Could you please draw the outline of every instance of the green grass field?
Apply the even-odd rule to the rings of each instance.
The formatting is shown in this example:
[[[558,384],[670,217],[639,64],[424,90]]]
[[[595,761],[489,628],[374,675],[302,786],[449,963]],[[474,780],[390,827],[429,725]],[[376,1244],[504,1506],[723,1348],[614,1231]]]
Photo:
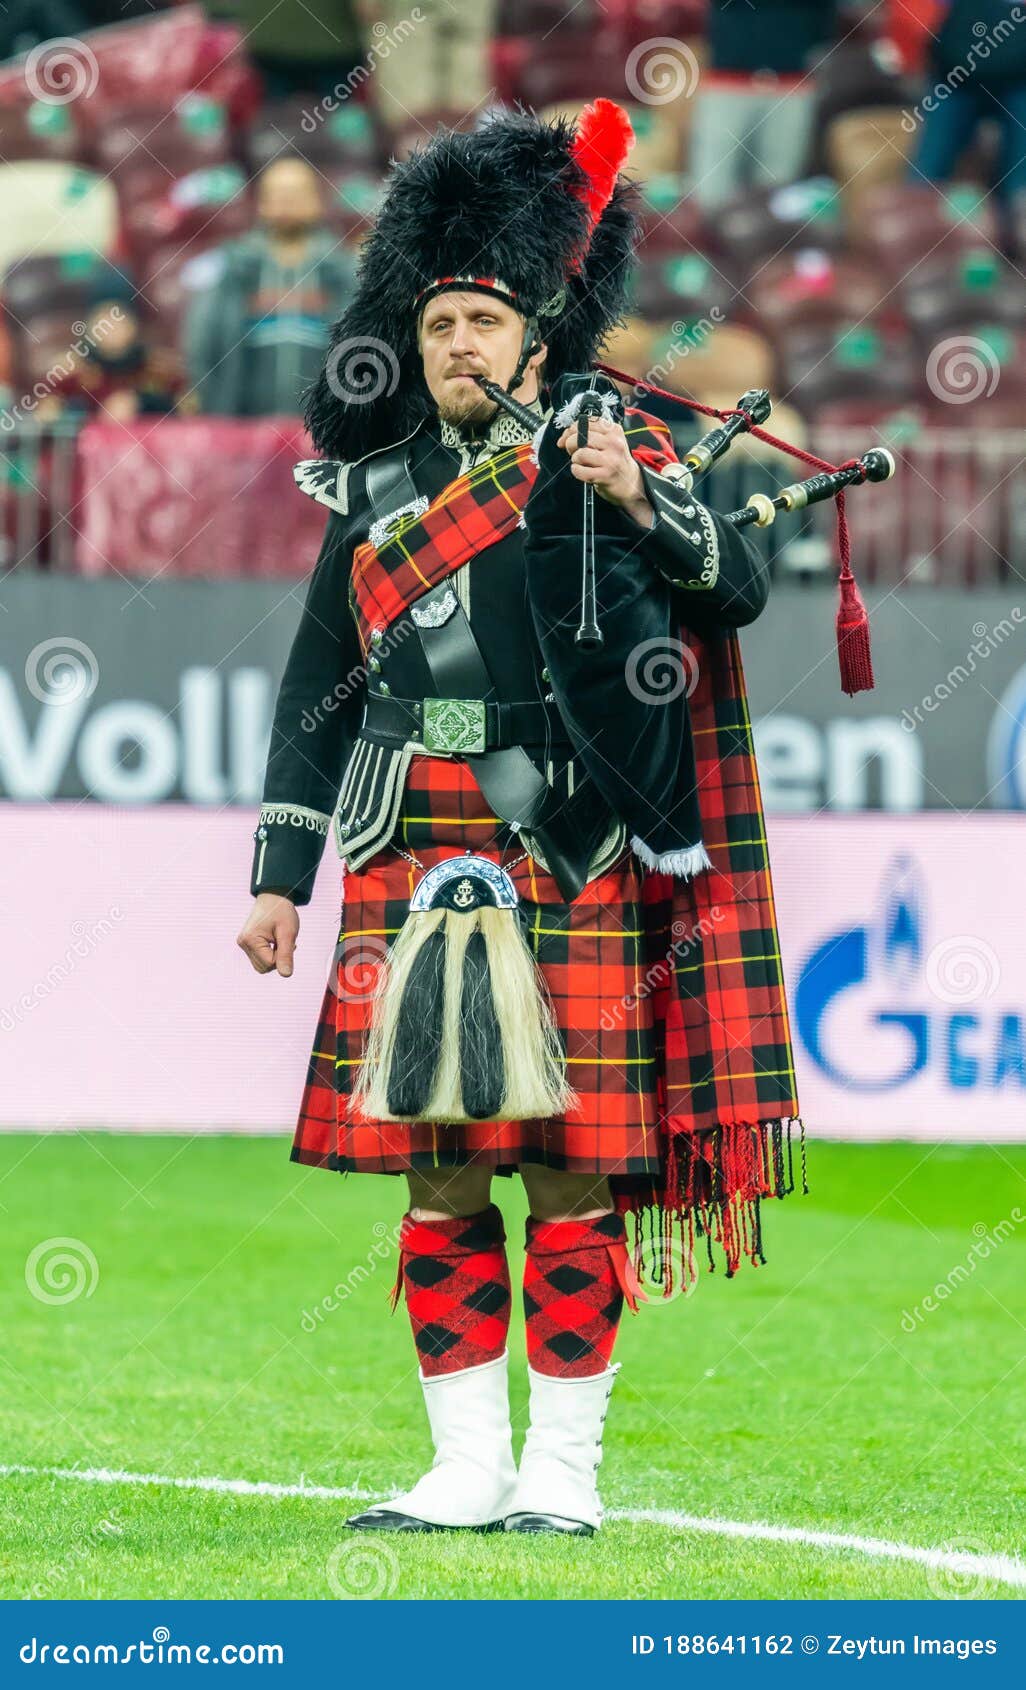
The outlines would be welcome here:
[[[1023,1583],[816,1543],[742,1538],[714,1530],[611,1518],[593,1541],[439,1535],[398,1541],[344,1532],[344,1500],[183,1489],[141,1482],[93,1483],[38,1471],[54,1467],[343,1487],[379,1494],[415,1478],[430,1456],[405,1310],[387,1314],[403,1188],[396,1179],[348,1178],[290,1166],[284,1139],[0,1135],[3,1366],[0,1372],[0,1594],[9,1597],[570,1597],[1023,1597]],[[603,1492],[609,1510],[666,1509],[712,1521],[753,1522],[994,1556],[1022,1557],[1026,1540],[1026,1223],[1026,1148],[810,1143],[810,1194],[766,1207],[766,1267],[704,1276],[695,1294],[625,1319],[607,1431]],[[48,1272],[45,1242],[72,1239],[87,1282],[73,1299]],[[515,1423],[524,1424],[523,1329],[515,1312],[512,1345]],[[523,1197],[517,1180],[496,1186],[513,1240],[522,1239]],[[921,1304],[942,1283],[933,1313]],[[320,1305],[341,1284],[334,1311]]]

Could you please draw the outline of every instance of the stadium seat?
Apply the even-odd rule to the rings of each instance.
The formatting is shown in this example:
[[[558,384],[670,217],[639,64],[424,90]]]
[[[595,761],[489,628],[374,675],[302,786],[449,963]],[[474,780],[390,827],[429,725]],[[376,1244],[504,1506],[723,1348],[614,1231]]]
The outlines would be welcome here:
[[[252,225],[252,208],[246,177],[236,164],[214,166],[194,171],[165,185],[153,195],[130,200],[122,206],[125,237],[133,251],[142,256],[154,243],[173,241],[184,243],[201,236],[224,240],[240,234]]]
[[[781,365],[780,387],[807,418],[829,399],[866,397],[896,402],[917,391],[921,370],[921,361],[907,332],[855,323],[831,329],[813,326],[794,329],[780,336],[776,343]]]
[[[900,288],[902,306],[910,327],[927,343],[947,332],[960,329],[971,330],[978,324],[999,324],[1014,329],[1026,321],[1026,280],[1017,269],[990,246],[981,246],[961,252],[954,261],[942,255],[924,259]]]
[[[608,5],[599,5],[598,0],[580,0],[577,5],[569,7],[561,0],[498,0],[495,11],[494,30],[497,37],[527,38],[532,41],[547,40],[558,32],[590,37],[600,27],[609,9]]]
[[[787,186],[748,190],[728,203],[710,224],[710,235],[743,276],[755,265],[795,244],[837,251],[845,239],[838,186],[828,178],[814,178]]]
[[[375,171],[379,168],[381,148],[370,109],[353,97],[337,101],[334,108],[295,97],[265,104],[244,137],[245,157],[254,175],[283,153],[296,152],[321,168]]]
[[[650,370],[653,360],[653,348],[655,337],[653,326],[640,317],[630,316],[608,336],[600,352],[602,360],[629,373],[644,377]],[[652,377],[661,385],[657,377]]]
[[[705,253],[711,250],[702,210],[693,197],[687,195],[685,177],[676,173],[658,173],[647,179],[643,185],[641,215],[641,251],[645,258],[674,257],[693,250]]]
[[[880,264],[886,281],[895,281],[908,276],[927,254],[932,258],[940,252],[950,262],[968,248],[982,244],[997,245],[998,235],[996,215],[991,202],[974,188],[955,187],[945,190],[917,184],[880,184],[865,196],[863,216],[853,238],[856,245]]]
[[[581,43],[572,37],[554,36],[546,42],[544,52],[531,55],[525,61],[520,71],[519,95],[529,105],[539,111],[552,105],[583,104],[596,97],[603,96],[623,102],[625,95],[623,52],[613,40],[599,47],[593,39],[586,51],[582,51]]]
[[[378,174],[359,172],[346,168],[325,170],[323,184],[326,216],[330,227],[349,241],[360,238],[369,226],[381,199],[382,179]]]
[[[108,261],[89,251],[31,255],[16,261],[8,267],[0,284],[0,302],[22,323],[28,325],[36,314],[66,312],[70,317],[79,316],[86,310],[95,285],[112,266]]]
[[[880,310],[881,290],[878,273],[867,260],[832,254],[813,248],[795,248],[763,265],[744,287],[744,296],[768,331],[781,331],[802,324],[834,325],[871,318]]]
[[[30,159],[46,159],[87,162],[87,144],[76,117],[73,103],[61,104],[33,100],[24,105],[0,105],[0,157],[9,163]]]
[[[29,253],[66,253],[90,250],[99,255],[113,251],[118,233],[118,204],[113,184],[78,166],[55,161],[30,160],[0,165],[0,203],[5,209],[0,225],[0,269],[5,269],[21,255]]]
[[[104,128],[95,141],[94,156],[98,169],[113,178],[123,199],[165,191],[170,181],[199,169],[232,162],[226,109],[219,103],[200,96],[187,95],[170,114],[154,122],[153,111],[125,114]]]
[[[734,305],[735,291],[727,279],[699,252],[686,252],[677,257],[649,258],[643,254],[632,283],[632,307],[642,316],[652,319],[671,317],[708,318],[714,323],[724,321]]]
[[[652,352],[654,382],[672,391],[693,396],[704,403],[712,403],[707,395],[731,393],[731,405],[749,388],[764,387],[773,390],[775,385],[774,352],[768,341],[753,328],[738,324],[725,324],[710,329],[678,322],[655,325]]]

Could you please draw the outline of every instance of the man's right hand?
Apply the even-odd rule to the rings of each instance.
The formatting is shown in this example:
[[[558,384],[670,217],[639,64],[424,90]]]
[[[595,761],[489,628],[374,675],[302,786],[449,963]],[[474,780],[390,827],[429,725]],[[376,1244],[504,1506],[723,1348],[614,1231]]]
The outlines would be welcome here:
[[[292,975],[294,952],[300,924],[296,907],[286,895],[273,892],[262,892],[257,895],[247,920],[236,941],[247,955],[256,971],[262,974],[276,971],[281,976],[288,977]]]

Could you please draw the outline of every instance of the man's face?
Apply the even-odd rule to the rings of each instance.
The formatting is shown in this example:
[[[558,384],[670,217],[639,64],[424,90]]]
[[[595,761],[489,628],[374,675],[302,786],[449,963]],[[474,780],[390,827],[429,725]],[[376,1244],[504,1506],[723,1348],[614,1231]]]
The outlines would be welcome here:
[[[269,165],[260,176],[258,186],[258,215],[263,225],[274,233],[284,236],[295,235],[313,227],[322,220],[322,208],[318,181],[312,169],[301,159],[281,159]]]
[[[435,297],[425,306],[420,325],[419,340],[426,383],[442,418],[457,425],[469,422],[484,422],[496,412],[497,406],[486,397],[472,376],[480,373],[508,388],[521,353],[524,324],[522,317],[496,296],[474,292],[446,292]],[[537,396],[538,371],[545,355],[543,350],[533,356],[515,396],[527,404]]]

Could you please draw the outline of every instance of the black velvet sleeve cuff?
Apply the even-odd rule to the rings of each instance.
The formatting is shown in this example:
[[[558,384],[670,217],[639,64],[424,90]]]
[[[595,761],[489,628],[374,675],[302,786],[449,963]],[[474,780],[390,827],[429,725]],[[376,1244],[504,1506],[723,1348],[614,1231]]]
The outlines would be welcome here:
[[[726,626],[740,627],[757,619],[768,599],[768,571],[760,551],[743,533],[700,502],[673,472],[680,466],[668,465],[668,472],[656,472],[642,464],[641,471],[645,492],[654,513],[654,523],[645,533],[639,548],[696,609]]]
[[[330,816],[304,806],[288,803],[277,804],[264,802],[254,835],[255,845],[250,888],[252,895],[268,890],[282,893],[297,905],[306,905],[311,899],[317,871],[324,850],[331,821]]]

